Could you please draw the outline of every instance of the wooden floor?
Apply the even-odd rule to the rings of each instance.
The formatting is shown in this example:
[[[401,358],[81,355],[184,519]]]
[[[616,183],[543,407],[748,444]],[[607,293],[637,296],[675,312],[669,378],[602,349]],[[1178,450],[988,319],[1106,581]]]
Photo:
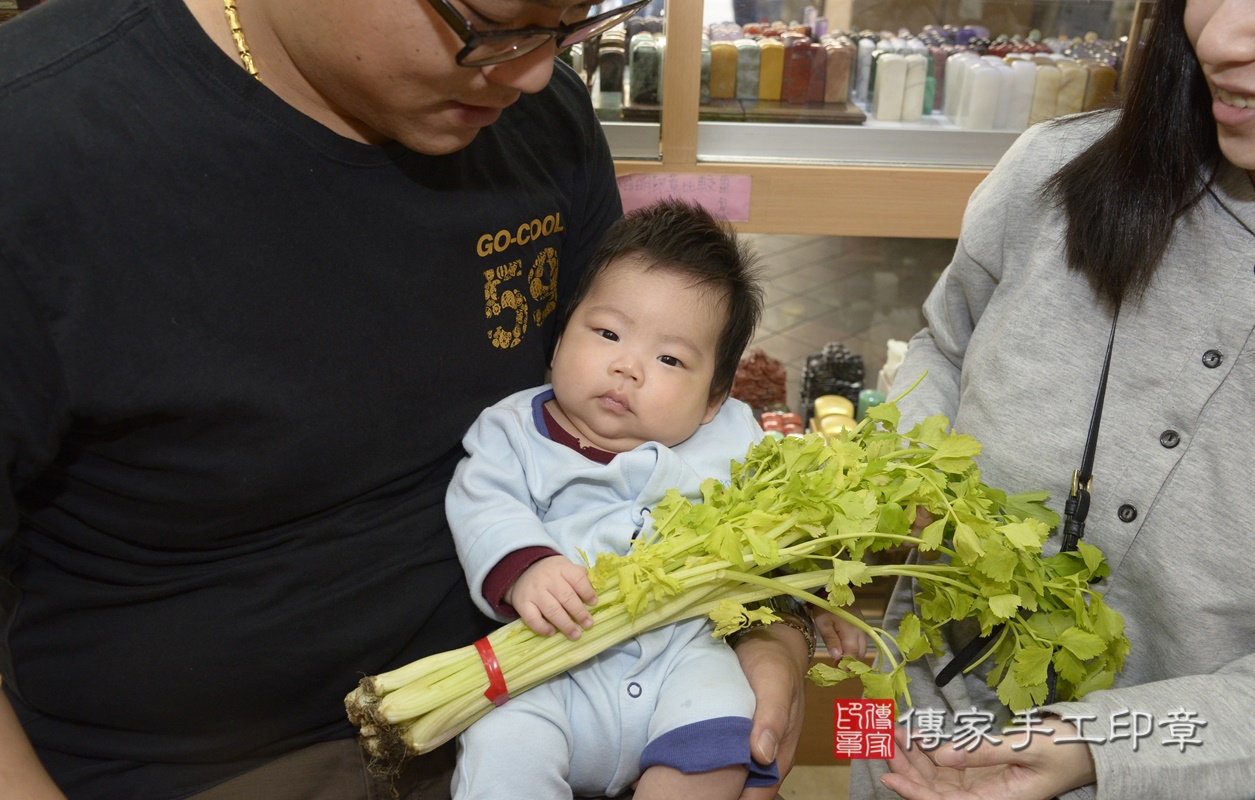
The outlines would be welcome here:
[[[780,796],[784,800],[848,800],[848,766],[844,764],[824,765],[798,765],[790,772],[781,789]]]

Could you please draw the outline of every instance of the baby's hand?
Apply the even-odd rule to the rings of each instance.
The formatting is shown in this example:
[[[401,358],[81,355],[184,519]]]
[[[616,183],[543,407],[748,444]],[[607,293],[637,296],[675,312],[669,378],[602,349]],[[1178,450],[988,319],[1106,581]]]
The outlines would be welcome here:
[[[813,608],[816,630],[836,663],[844,656],[853,656],[861,659],[867,654],[867,638],[865,632],[854,624],[826,610]],[[862,620],[862,616],[853,606],[847,606],[844,610]]]
[[[597,596],[588,577],[587,569],[559,555],[544,558],[532,564],[520,575],[507,591],[504,598],[517,612],[526,625],[538,635],[548,636],[559,630],[572,640],[578,639],[582,629],[590,628],[594,621],[586,606],[597,603]]]

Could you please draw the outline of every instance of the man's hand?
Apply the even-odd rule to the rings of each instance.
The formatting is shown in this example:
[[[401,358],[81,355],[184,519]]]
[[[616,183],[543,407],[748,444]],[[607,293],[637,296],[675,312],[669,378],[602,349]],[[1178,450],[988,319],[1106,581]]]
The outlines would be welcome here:
[[[1056,743],[1053,737],[1072,738],[1078,736],[1075,726],[1048,716],[1043,723],[1045,729],[1053,729],[1053,735],[1038,733],[1032,736],[1027,747],[1017,750],[1013,748],[1016,741],[1005,739],[997,746],[986,740],[971,752],[945,744],[928,754],[917,747],[907,750],[904,731],[900,729],[895,734],[897,747],[894,758],[887,762],[891,772],[881,777],[882,784],[908,800],[1048,800],[1068,790],[1093,783],[1096,777],[1088,745],[1082,742]]]
[[[542,558],[527,568],[505,593],[504,600],[513,607],[527,626],[539,635],[548,636],[559,630],[571,640],[578,639],[582,630],[593,626],[593,617],[586,606],[597,603],[597,596],[588,577],[587,569],[559,555]]]
[[[791,768],[802,727],[805,677],[809,664],[806,641],[801,632],[787,625],[775,624],[756,628],[742,635],[737,641],[735,651],[756,698],[756,704],[750,742],[752,756],[757,763],[768,764],[774,759],[777,763],[782,781]],[[770,787],[744,788],[740,800],[775,800],[778,784]]]

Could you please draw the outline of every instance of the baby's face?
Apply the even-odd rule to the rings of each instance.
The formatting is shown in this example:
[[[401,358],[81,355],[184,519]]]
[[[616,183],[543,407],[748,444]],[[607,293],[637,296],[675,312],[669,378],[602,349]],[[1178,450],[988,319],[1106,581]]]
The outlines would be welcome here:
[[[664,269],[645,270],[636,258],[627,258],[611,264],[575,310],[557,346],[552,365],[552,380],[563,426],[589,444],[611,452],[626,452],[649,440],[673,447],[691,436],[700,425],[712,419],[723,401],[710,402],[709,391],[715,366],[717,344],[726,320],[724,298],[716,291],[691,285],[690,279]]]

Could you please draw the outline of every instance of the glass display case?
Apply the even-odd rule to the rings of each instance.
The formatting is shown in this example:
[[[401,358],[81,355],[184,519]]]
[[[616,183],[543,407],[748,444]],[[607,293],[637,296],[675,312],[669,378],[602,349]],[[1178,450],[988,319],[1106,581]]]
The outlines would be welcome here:
[[[954,238],[969,193],[1028,124],[1105,104],[1113,95],[1154,6],[1144,0],[711,0],[701,1],[657,3],[623,30],[611,35],[604,61],[595,43],[574,58],[586,75],[620,172],[751,177],[750,211],[739,227],[755,232]]]

